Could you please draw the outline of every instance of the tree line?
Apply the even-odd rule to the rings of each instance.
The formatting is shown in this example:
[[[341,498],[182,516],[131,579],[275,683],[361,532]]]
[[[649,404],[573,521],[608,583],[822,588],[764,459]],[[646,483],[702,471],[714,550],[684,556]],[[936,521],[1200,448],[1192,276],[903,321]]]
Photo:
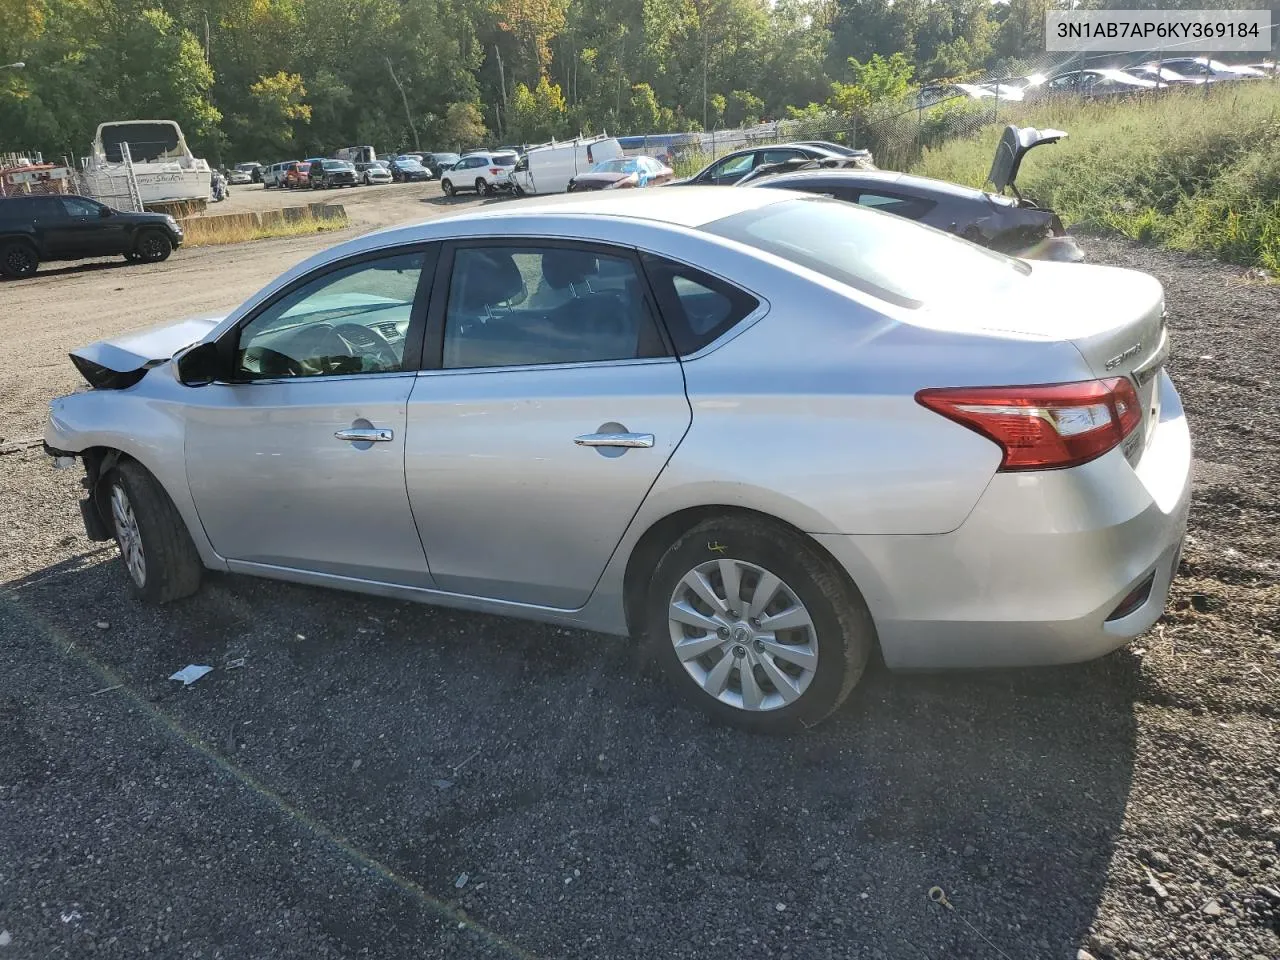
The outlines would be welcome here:
[[[1002,68],[1043,52],[1043,18],[1049,0],[550,0],[0,0],[0,64],[25,61],[25,68],[0,69],[0,151],[39,150],[49,156],[83,156],[97,124],[108,119],[177,119],[196,153],[224,163],[328,154],[338,146],[368,143],[383,149],[455,149],[489,142],[530,143],[604,129],[616,135],[729,127],[821,112],[849,115],[916,82]]]

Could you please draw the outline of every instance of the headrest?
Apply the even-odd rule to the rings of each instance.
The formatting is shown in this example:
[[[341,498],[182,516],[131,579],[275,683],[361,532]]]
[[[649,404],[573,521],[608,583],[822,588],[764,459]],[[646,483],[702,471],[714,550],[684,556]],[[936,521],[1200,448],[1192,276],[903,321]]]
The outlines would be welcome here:
[[[564,289],[570,286],[584,283],[598,272],[598,264],[595,257],[583,252],[565,249],[548,249],[542,255],[542,273],[547,284],[554,289]]]
[[[465,310],[477,310],[513,299],[524,291],[524,280],[511,254],[501,249],[464,249],[457,252],[459,272],[462,276],[462,281],[459,285],[461,296],[460,306]]]

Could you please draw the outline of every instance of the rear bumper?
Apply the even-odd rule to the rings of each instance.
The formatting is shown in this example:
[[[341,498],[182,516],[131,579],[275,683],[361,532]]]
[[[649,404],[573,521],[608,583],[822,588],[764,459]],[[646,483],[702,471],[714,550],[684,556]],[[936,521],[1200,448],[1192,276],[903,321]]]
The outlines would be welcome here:
[[[862,590],[875,619],[885,661],[893,669],[921,669],[1030,666],[1079,662],[1106,654],[1146,631],[1162,614],[1180,554],[1190,498],[1190,437],[1180,401],[1170,379],[1161,373],[1161,419],[1139,464],[1131,466],[1119,449],[1080,467],[1061,471],[997,474],[965,522],[951,533],[931,536],[817,536],[850,573]],[[1145,600],[1114,616],[1132,592],[1151,581]]]

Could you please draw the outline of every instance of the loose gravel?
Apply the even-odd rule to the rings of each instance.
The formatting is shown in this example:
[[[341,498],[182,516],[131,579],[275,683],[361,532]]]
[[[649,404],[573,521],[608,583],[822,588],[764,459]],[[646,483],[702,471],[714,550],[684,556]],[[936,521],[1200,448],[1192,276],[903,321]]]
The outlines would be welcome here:
[[[79,528],[77,471],[53,472],[38,448],[0,454],[0,960],[68,957],[691,958],[1198,958],[1280,958],[1280,639],[1280,438],[1278,288],[1244,280],[1239,269],[1114,241],[1088,240],[1092,259],[1151,271],[1166,284],[1175,351],[1170,366],[1192,420],[1197,465],[1190,534],[1167,616],[1144,638],[1099,662],[1062,669],[901,677],[876,669],[830,723],[795,738],[759,738],[716,727],[682,707],[631,643],[581,632],[264,581],[212,575],[194,599],[155,611],[127,600],[115,551],[87,541]],[[4,383],[23,383],[23,410],[3,412],[27,431],[69,373],[48,357],[21,369],[15,354],[37,316],[3,313]],[[69,316],[88,291],[52,284],[40,293],[53,317]],[[165,678],[190,662],[215,668],[188,688]],[[928,899],[937,885],[953,909]]]

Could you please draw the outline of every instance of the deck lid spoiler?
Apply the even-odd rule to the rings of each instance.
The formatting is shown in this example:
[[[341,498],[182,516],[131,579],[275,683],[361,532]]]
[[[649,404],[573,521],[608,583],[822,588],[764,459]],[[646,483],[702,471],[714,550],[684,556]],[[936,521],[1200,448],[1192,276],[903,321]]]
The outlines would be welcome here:
[[[221,316],[190,319],[146,330],[120,338],[100,341],[71,352],[69,356],[76,368],[90,385],[98,389],[124,389],[138,382],[148,370],[167,361],[179,350],[202,340],[221,320]]]

